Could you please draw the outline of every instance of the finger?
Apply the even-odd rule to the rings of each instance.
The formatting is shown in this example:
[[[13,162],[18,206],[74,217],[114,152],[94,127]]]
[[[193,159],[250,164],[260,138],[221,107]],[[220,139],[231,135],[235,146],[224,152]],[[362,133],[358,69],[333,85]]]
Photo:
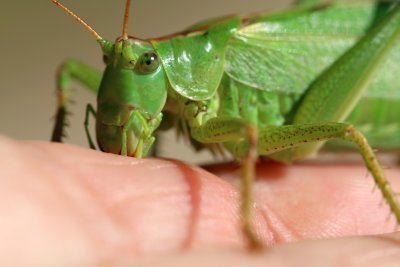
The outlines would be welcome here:
[[[267,223],[274,237],[273,241],[278,243],[306,239],[355,235],[378,234],[392,232],[397,229],[398,224],[385,202],[381,193],[376,187],[371,175],[367,171],[366,167],[361,163],[311,164],[295,164],[290,166],[269,162],[265,162],[257,166],[257,178],[254,188],[254,199],[260,212]],[[240,184],[239,166],[229,165],[208,166],[207,169],[235,184]],[[400,167],[392,166],[384,171],[391,183],[394,192],[400,192]]]
[[[101,263],[142,254],[205,247],[235,246],[240,247],[244,245],[237,207],[239,198],[236,189],[229,184],[202,170],[177,162],[161,160],[142,160],[117,156],[66,145],[43,142],[16,142],[8,139],[0,138],[0,156],[3,162],[0,172],[0,235],[5,242],[1,242],[0,249],[1,253],[0,260],[2,266],[35,266],[34,262],[39,266],[45,262],[52,266],[77,266],[97,266]]]
[[[0,214],[2,218],[0,230],[7,241],[1,251],[6,251],[7,259],[30,260],[40,258],[56,261],[62,259],[71,266],[71,260],[88,262],[85,266],[150,252],[171,251],[193,248],[228,247],[243,246],[238,209],[239,198],[237,190],[228,183],[200,170],[178,162],[158,160],[139,160],[111,155],[65,145],[57,145],[45,143],[16,143],[6,139],[0,139],[2,156],[5,164],[0,171],[0,177],[6,177],[0,186]],[[255,215],[256,228],[266,243],[274,243],[279,235],[286,235],[285,231],[277,232],[265,218],[259,213]],[[29,255],[21,256],[21,244],[35,244]]]
[[[133,263],[143,266],[162,266],[167,267],[172,266],[176,267],[187,266],[195,267],[200,266],[218,267],[216,266],[248,267],[269,266],[280,267],[299,266],[316,267],[323,266],[340,267],[344,266],[351,267],[356,267],[397,266],[400,255],[400,233],[390,235],[369,237],[352,237],[320,240],[316,241],[303,241],[295,243],[288,243],[272,247],[263,252],[254,254],[243,250],[221,250],[193,251],[185,253],[171,254],[167,256],[153,257],[144,257],[138,261],[123,261],[126,266]]]

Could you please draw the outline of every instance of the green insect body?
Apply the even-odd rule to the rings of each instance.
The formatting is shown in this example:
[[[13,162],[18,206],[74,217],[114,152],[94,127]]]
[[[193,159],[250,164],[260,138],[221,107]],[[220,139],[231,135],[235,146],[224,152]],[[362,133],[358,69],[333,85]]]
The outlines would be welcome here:
[[[266,155],[276,160],[286,162],[304,158],[317,151],[325,141],[333,139],[348,141],[358,146],[367,166],[400,224],[400,206],[389,186],[372,150],[361,133],[355,128],[360,128],[376,148],[400,148],[400,82],[395,75],[400,69],[400,4],[388,2],[364,1],[345,3],[318,4],[313,1],[299,1],[298,6],[290,11],[240,18],[235,16],[198,23],[182,33],[156,39],[143,40],[127,36],[127,20],[130,1],[126,5],[123,35],[114,42],[103,39],[80,19],[57,1],[51,0],[85,26],[96,38],[102,49],[106,68],[103,74],[75,60],[67,60],[60,69],[58,77],[59,106],[52,141],[61,141],[68,100],[67,96],[70,79],[78,80],[97,94],[97,112],[88,104],[85,123],[90,146],[95,147],[88,130],[89,114],[95,115],[97,144],[102,151],[129,156],[143,157],[148,154],[155,140],[154,133],[163,122],[163,116],[181,121],[188,129],[191,139],[201,146],[219,143],[243,164],[242,207],[244,230],[252,246],[259,244],[250,227],[250,189],[256,157]]]

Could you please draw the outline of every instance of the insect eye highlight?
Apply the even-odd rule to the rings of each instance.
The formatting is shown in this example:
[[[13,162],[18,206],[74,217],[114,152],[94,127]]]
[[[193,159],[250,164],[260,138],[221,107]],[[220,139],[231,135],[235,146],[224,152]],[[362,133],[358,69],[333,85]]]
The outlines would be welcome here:
[[[136,69],[141,73],[146,74],[151,73],[158,69],[159,65],[160,65],[158,57],[156,53],[152,52],[144,52],[140,57],[137,64]]]

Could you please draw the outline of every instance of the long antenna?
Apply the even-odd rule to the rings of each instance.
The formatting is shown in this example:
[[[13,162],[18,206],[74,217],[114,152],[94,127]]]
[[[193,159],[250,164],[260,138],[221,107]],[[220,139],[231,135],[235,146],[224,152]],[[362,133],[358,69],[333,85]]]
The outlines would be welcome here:
[[[126,40],[127,38],[128,40],[128,32],[127,34],[128,28],[128,24],[129,12],[131,1],[132,0],[128,0],[126,1],[125,10],[123,24],[122,39]]]
[[[84,21],[70,10],[66,7],[56,0],[51,0],[54,4],[62,9],[68,14],[71,16],[77,21],[95,37],[97,41],[104,39]]]

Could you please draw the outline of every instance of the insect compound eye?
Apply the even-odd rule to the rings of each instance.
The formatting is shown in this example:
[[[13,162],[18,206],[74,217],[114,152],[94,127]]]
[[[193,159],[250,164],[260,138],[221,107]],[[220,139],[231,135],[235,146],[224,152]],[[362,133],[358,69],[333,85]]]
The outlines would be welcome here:
[[[160,65],[158,57],[156,53],[152,52],[146,52],[142,54],[139,59],[136,67],[137,71],[138,71],[144,74],[148,74],[153,72],[158,69],[159,65]]]

